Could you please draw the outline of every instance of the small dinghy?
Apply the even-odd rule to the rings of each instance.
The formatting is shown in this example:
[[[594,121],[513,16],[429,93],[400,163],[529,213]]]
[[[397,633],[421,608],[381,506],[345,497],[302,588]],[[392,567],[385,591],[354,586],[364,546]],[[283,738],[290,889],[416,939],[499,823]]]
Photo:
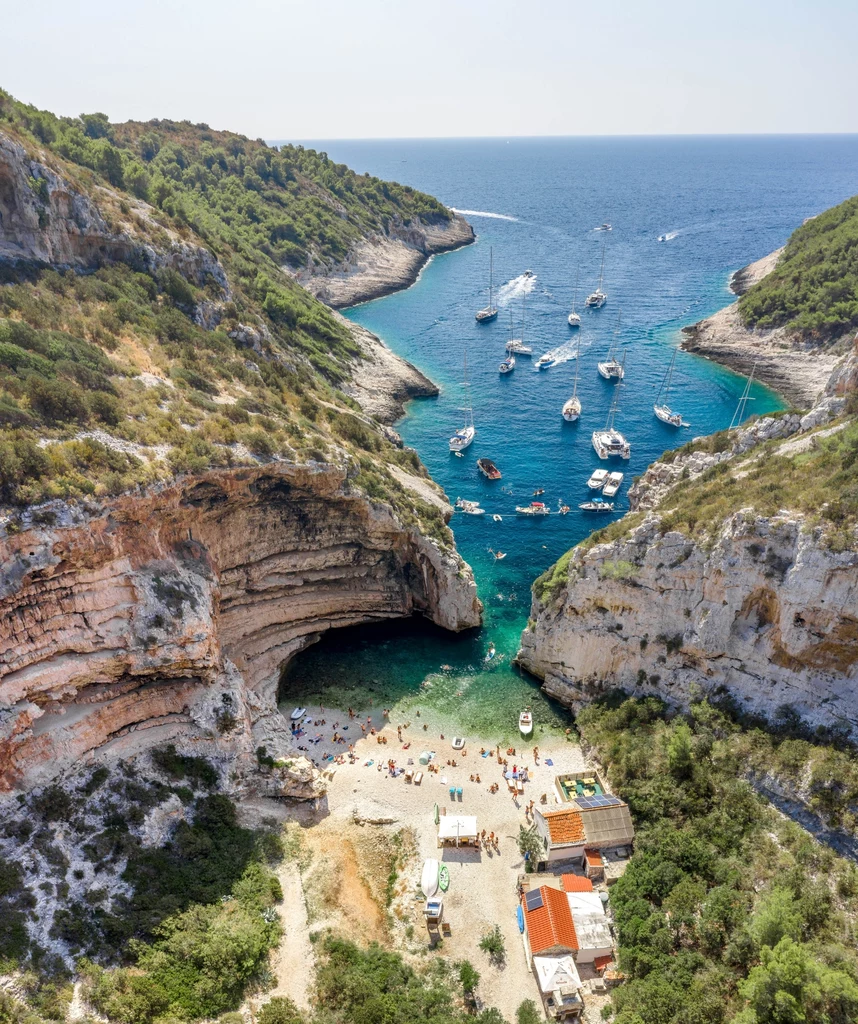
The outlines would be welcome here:
[[[290,716],[291,720],[296,721],[302,718],[306,713],[306,708],[295,708]]]
[[[427,859],[424,863],[421,876],[421,889],[424,895],[428,900],[435,896],[438,891],[439,885],[439,862],[435,859]]]
[[[460,750],[464,749],[466,742],[464,738],[460,737],[454,737],[451,742],[451,745],[454,750]]]
[[[529,736],[533,730],[533,720],[531,711],[527,709],[520,713],[519,720],[519,728],[522,736]]]

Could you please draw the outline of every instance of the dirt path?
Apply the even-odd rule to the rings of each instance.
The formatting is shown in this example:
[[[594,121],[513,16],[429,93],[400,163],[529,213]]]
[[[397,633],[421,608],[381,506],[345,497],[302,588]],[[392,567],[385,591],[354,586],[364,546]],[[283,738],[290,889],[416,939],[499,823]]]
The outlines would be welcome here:
[[[281,915],[285,930],[280,945],[273,958],[272,967],[276,981],[275,987],[268,993],[266,999],[277,996],[286,996],[292,999],[298,1007],[303,1009],[309,1007],[309,997],[314,977],[314,952],[309,936],[309,929],[302,883],[298,865],[293,861],[283,861],[277,872],[283,892]]]

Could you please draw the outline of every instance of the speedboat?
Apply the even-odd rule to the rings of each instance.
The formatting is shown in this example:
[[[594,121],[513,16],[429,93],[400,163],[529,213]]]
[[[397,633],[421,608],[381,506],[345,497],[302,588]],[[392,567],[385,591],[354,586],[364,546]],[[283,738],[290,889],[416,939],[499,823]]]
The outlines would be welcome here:
[[[605,513],[614,511],[614,503],[605,502],[599,499],[596,499],[579,504],[579,509],[586,512]]]
[[[291,720],[296,721],[302,718],[306,713],[306,708],[295,708],[291,714],[290,717]]]
[[[609,475],[609,471],[605,469],[600,468],[595,470],[589,479],[587,486],[592,490],[600,490],[604,485]]]
[[[624,479],[624,474],[620,472],[611,472],[603,488],[603,494],[608,497],[612,497],[616,495]]]
[[[475,429],[473,425],[468,425],[456,431],[449,439],[449,448],[451,452],[459,452],[470,446],[474,439],[475,435]]]
[[[523,342],[519,339],[514,339],[506,343],[506,351],[512,354],[528,357],[532,356],[534,350],[529,346],[525,346]]]
[[[477,501],[468,500],[460,498],[457,498],[454,507],[467,514],[476,515],[481,515],[485,514],[485,510],[480,507]]]
[[[536,368],[540,370],[549,368],[554,364],[555,360],[553,356],[549,354],[544,354],[536,361]]]
[[[533,728],[533,718],[530,710],[526,709],[521,712],[519,716],[519,727],[521,735],[526,737],[532,734]]]
[[[534,276],[533,272],[529,269],[524,272],[523,276],[526,278],[530,278]]]
[[[667,240],[667,236],[665,234],[661,234],[663,235],[658,236],[658,242],[664,242]]]
[[[424,895],[427,899],[431,899],[438,891],[439,883],[439,862],[435,859],[427,859],[424,863],[421,875],[421,889]]]
[[[500,374],[508,374],[514,370],[516,363],[514,354],[510,352],[505,359],[502,360],[498,368]]]
[[[502,478],[502,474],[492,460],[487,458],[481,458],[477,460],[477,465],[480,472],[490,480],[497,480]]]
[[[630,444],[620,432],[612,427],[599,431],[594,431],[592,435],[592,442],[594,449],[602,460],[611,457],[619,457],[625,459],[630,458]]]
[[[534,501],[527,506],[516,506],[516,513],[520,515],[531,516],[542,516],[550,514],[550,508],[542,502]]]
[[[612,224],[608,222],[605,222],[593,230],[600,231],[612,231]]]
[[[567,400],[562,409],[562,417],[568,422],[574,422],[578,420],[581,412],[581,401],[576,395]]]

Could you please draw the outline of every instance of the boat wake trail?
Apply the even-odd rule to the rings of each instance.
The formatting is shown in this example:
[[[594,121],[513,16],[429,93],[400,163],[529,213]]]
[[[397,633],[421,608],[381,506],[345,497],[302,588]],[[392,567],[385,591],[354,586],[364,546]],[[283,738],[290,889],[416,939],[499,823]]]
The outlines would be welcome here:
[[[523,273],[500,287],[497,293],[497,302],[499,306],[506,306],[512,301],[530,293],[534,290],[537,278],[535,274],[528,275]]]
[[[514,222],[518,222],[518,218],[510,215],[493,212],[452,208],[454,213],[466,216],[479,217],[509,221]]]
[[[678,231],[669,232],[665,234],[665,241],[669,241],[674,239],[678,236],[680,232]]]
[[[577,339],[570,339],[570,340],[550,350],[546,353],[553,361],[554,366],[575,360],[577,352]]]

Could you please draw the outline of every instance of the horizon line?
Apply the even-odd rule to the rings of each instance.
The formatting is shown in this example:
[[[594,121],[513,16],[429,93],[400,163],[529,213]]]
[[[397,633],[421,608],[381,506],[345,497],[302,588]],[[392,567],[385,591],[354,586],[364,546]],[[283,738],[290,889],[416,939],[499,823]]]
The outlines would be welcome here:
[[[858,137],[858,130],[848,131],[814,132],[805,131],[757,132],[621,133],[561,134],[529,135],[456,135],[350,136],[327,136],[323,135],[298,137],[266,136],[265,141],[270,144],[316,142],[320,141],[343,142],[466,141],[515,141],[587,139],[692,139],[733,138],[737,139],[756,138],[843,138]]]

